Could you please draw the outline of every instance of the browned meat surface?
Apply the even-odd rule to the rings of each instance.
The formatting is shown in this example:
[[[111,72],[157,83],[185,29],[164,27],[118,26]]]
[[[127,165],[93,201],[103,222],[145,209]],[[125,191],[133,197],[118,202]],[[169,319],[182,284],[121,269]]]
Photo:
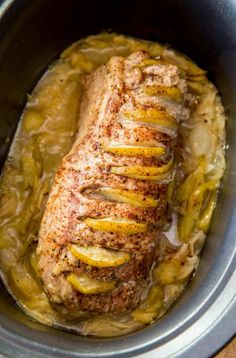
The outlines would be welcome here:
[[[125,166],[160,167],[170,162],[178,133],[154,124],[129,120],[126,113],[139,110],[145,111],[156,109],[163,111],[171,115],[177,123],[189,117],[186,101],[186,84],[176,66],[158,61],[148,64],[149,56],[141,51],[131,55],[126,59],[119,57],[112,58],[106,66],[102,66],[86,77],[79,117],[79,129],[77,138],[70,152],[64,159],[57,172],[41,225],[38,247],[39,267],[44,285],[52,302],[63,305],[72,312],[82,310],[97,313],[109,312],[120,313],[134,308],[139,302],[149,276],[150,269],[157,255],[158,243],[158,236],[167,218],[167,188],[174,168],[167,179],[159,180],[148,180],[120,175],[111,172],[111,168]],[[130,260],[116,267],[97,267],[89,265],[75,257],[67,250],[70,243],[82,246],[94,246],[130,253]],[[138,223],[147,223],[148,230],[132,234],[118,232],[97,230],[86,224],[85,218],[105,218],[133,220]],[[128,203],[106,200],[95,193],[100,189],[106,187],[133,191],[158,200],[158,205],[154,207],[135,206]],[[104,293],[82,294],[67,281],[67,277],[71,272],[104,281],[116,280],[116,287]],[[109,145],[126,145],[165,148],[161,155],[145,155],[141,153],[132,156],[127,152],[113,153],[108,149]],[[165,90],[174,89],[174,94]]]

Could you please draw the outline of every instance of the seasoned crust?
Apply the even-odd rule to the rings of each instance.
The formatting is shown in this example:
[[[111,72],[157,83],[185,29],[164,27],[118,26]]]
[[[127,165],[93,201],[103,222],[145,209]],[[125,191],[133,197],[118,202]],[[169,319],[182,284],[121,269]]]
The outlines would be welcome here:
[[[186,116],[187,110],[182,103],[176,103],[157,98],[149,101],[140,95],[151,79],[180,88],[185,97],[185,87],[176,66],[164,64],[153,69],[151,73],[133,69],[142,60],[150,57],[144,52],[140,51],[133,54],[126,59],[119,57],[112,58],[106,66],[102,66],[85,79],[82,101],[80,106],[78,135],[71,151],[63,160],[57,172],[41,226],[38,245],[39,265],[43,282],[52,302],[61,304],[71,311],[82,310],[94,313],[122,313],[135,307],[140,299],[152,265],[156,257],[158,245],[158,236],[167,219],[167,182],[147,181],[115,175],[110,172],[112,166],[160,166],[168,161],[175,145],[176,139],[156,128],[141,125],[133,127],[120,120],[120,115],[124,110],[146,109],[160,106],[165,107],[181,120],[181,115]],[[85,246],[96,246],[129,252],[132,260],[120,266],[111,268],[96,268],[83,263],[71,256],[68,251],[69,242]],[[158,201],[157,208],[145,208],[93,198],[86,195],[86,190],[104,186],[141,192],[155,197]],[[83,222],[86,217],[101,218],[109,217],[114,218],[123,218],[149,223],[149,230],[144,233],[130,235],[112,232],[95,231]],[[117,279],[117,287],[107,293],[88,295],[79,293],[66,280],[67,274],[72,271],[79,274],[84,273],[93,278],[104,280]],[[142,155],[133,157],[108,153],[102,144],[119,143],[126,144],[139,143],[147,145],[164,145],[167,154],[163,157],[146,157]]]

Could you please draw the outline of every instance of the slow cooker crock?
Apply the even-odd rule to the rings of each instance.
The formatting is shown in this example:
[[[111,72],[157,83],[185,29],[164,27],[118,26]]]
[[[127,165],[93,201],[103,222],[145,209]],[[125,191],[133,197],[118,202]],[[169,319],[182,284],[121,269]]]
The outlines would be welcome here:
[[[2,287],[0,293],[0,352],[11,357],[128,357],[140,355],[142,357],[209,357],[224,345],[236,332],[236,255],[235,251],[236,221],[236,143],[236,0],[230,0],[104,0],[94,1],[68,0],[0,0],[0,163],[2,167],[22,110],[26,101],[26,94],[30,92],[46,68],[59,54],[68,45],[79,38],[105,30],[111,30],[116,32],[170,44],[175,48],[187,54],[206,70],[219,89],[229,118],[227,131],[228,135],[227,168],[212,225],[197,273],[180,299],[161,320],[138,332],[126,336],[110,339],[102,339],[81,337],[44,326],[31,320],[23,314]]]

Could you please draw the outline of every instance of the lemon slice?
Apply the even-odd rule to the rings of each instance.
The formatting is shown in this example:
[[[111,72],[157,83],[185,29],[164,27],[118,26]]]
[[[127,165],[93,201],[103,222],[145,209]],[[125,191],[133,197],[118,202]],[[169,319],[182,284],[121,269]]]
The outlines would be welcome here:
[[[125,175],[128,177],[133,178],[138,180],[151,181],[161,181],[167,179],[169,179],[170,178],[169,173],[165,173],[161,174],[154,176],[137,175]]]
[[[175,87],[163,86],[149,86],[145,89],[145,93],[148,95],[153,96],[161,96],[169,98],[175,101],[180,102],[183,100],[183,95],[180,89]]]
[[[94,294],[106,292],[115,288],[116,285],[116,281],[104,281],[93,279],[85,275],[78,275],[71,273],[67,278],[68,282],[71,283],[74,288],[80,292],[84,294]]]
[[[124,112],[124,116],[128,118],[129,120],[147,123],[167,127],[171,129],[177,129],[178,124],[175,120],[174,116],[173,116],[165,110],[161,109],[148,109],[146,110],[142,110],[130,111]]]
[[[150,58],[146,58],[146,59],[142,61],[137,65],[133,67],[137,67],[141,69],[142,69],[146,67],[160,65],[169,65],[169,63],[165,60]]]
[[[104,150],[111,153],[116,154],[130,156],[136,156],[140,155],[148,157],[164,155],[166,151],[164,147],[160,146],[153,147],[145,146],[121,145],[117,144],[118,145],[111,144],[110,145],[104,146],[103,147]]]
[[[77,258],[81,261],[89,265],[97,267],[113,267],[121,265],[129,261],[130,260],[130,256],[129,254],[125,252],[112,250],[93,246],[86,247],[74,245],[70,245],[69,248],[70,252]]]
[[[133,234],[146,232],[149,226],[145,223],[139,223],[133,220],[105,218],[100,219],[86,218],[84,222],[90,227],[94,229],[95,230],[97,230],[105,232],[110,232],[123,233],[129,235]]]
[[[149,66],[158,65],[162,65],[167,63],[167,61],[162,60],[158,59],[160,60],[149,58],[147,59],[145,59],[140,62],[137,66],[137,67],[141,68]]]
[[[150,181],[161,181],[167,179],[168,179],[168,175],[165,173],[163,174],[161,174],[157,176],[144,176],[138,175],[134,177],[134,176],[132,177],[139,180]]]
[[[148,58],[149,59],[145,59],[141,61],[138,65],[138,67],[144,67],[149,66],[156,65],[160,62],[159,61],[154,59]]]
[[[143,180],[160,180],[165,179],[168,177],[169,173],[173,166],[173,156],[170,161],[168,163],[163,165],[159,167],[134,166],[131,166],[111,167],[111,173],[115,174]]]
[[[156,207],[158,203],[159,202],[151,197],[149,197],[145,196],[140,193],[137,193],[133,191],[130,191],[117,189],[106,187],[108,188],[103,188],[99,189],[99,193],[103,195],[106,199],[120,202],[129,204],[135,206],[148,208],[146,207]]]

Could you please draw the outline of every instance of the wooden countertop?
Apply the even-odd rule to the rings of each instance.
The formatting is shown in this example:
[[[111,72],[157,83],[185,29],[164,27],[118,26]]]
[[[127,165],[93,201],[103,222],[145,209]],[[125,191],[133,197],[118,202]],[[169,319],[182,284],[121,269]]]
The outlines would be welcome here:
[[[235,358],[236,356],[236,336],[231,342],[220,351],[215,357],[216,358]]]

